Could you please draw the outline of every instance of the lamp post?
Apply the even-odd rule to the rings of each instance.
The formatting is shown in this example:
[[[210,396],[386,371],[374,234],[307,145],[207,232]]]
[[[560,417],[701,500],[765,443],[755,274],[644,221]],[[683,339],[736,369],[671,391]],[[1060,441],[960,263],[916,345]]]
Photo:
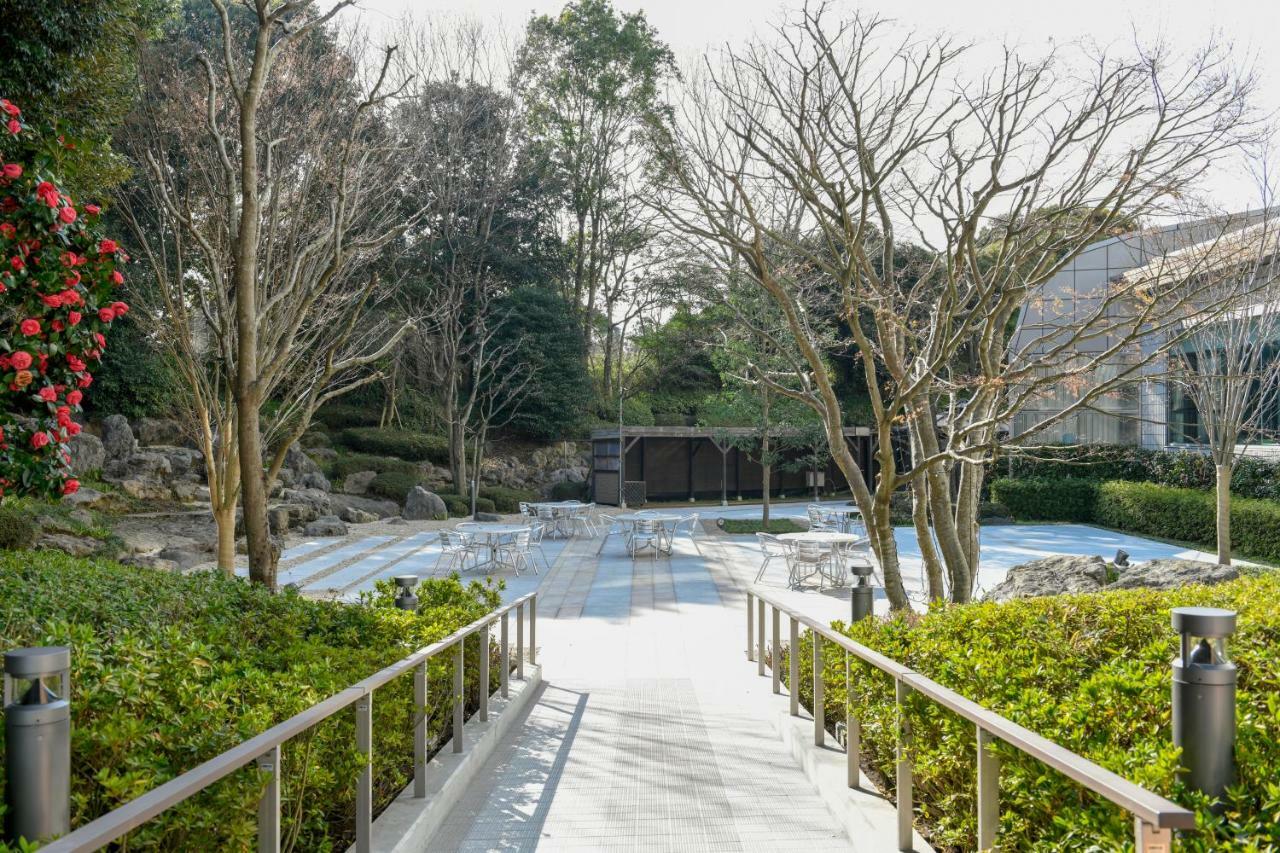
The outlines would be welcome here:
[[[1180,656],[1172,662],[1172,723],[1174,744],[1182,749],[1182,778],[1192,787],[1214,798],[1220,798],[1235,779],[1236,667],[1227,656],[1225,642],[1236,630],[1236,613],[1230,610],[1202,607],[1184,607],[1172,609],[1172,628],[1180,634]]]
[[[414,588],[419,580],[418,575],[398,575],[393,579],[399,590],[394,602],[395,606],[400,609],[413,612],[418,608],[419,600],[414,593]]]
[[[67,646],[17,649],[6,652],[4,658],[3,696],[6,738],[6,829],[8,838],[13,841],[20,837],[32,842],[47,840],[70,832],[70,651]],[[59,692],[55,693],[45,681],[57,678]]]

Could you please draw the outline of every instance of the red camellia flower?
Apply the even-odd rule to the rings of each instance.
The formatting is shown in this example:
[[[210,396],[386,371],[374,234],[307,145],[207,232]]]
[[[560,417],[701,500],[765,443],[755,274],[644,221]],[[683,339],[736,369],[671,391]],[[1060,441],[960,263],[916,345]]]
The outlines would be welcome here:
[[[38,298],[47,306],[51,308],[62,307],[62,299],[60,294],[43,294]]]
[[[6,178],[11,180],[19,178],[24,173],[21,164],[15,163],[8,163],[3,165],[3,176]]]
[[[0,99],[0,108],[7,114],[12,117],[16,117],[20,115],[20,108],[6,99]]]
[[[115,314],[111,307],[104,307],[97,311],[100,321],[109,323],[114,320]]]
[[[20,133],[21,127],[20,123],[15,119],[10,119],[7,124],[7,128],[10,134],[17,136]]]
[[[71,406],[78,406],[83,398],[83,393],[77,390],[73,390],[66,394],[66,402]]]
[[[66,480],[62,487],[62,495],[71,495],[78,491],[80,484],[76,479],[72,478]]]
[[[41,329],[39,321],[29,318],[22,321],[19,327],[22,334],[26,336],[34,336],[40,333]]]
[[[105,338],[100,332],[95,332],[94,337],[99,346],[105,348],[106,345]]]
[[[43,181],[36,187],[36,194],[38,199],[48,206],[55,208],[60,206],[61,202],[61,198],[55,186],[48,181]]]
[[[30,367],[33,361],[32,356],[27,352],[20,350],[13,353],[10,359],[13,367],[19,370],[24,370]]]
[[[12,256],[10,263],[14,271],[20,271],[25,268],[25,263],[20,256]]]
[[[125,315],[129,309],[127,304],[121,301],[116,301],[111,304],[111,308],[117,317]]]
[[[59,213],[59,219],[64,223],[68,224],[73,222],[77,219],[77,214],[74,208],[70,206],[60,208]]]
[[[45,386],[40,389],[38,393],[41,399],[46,402],[54,402],[57,398],[57,391],[51,386]]]
[[[69,366],[73,372],[81,372],[85,370],[86,366],[85,362],[75,355],[73,354],[67,354],[67,361]]]
[[[65,429],[71,422],[71,410],[68,405],[59,407],[56,411],[56,416],[58,424]]]
[[[111,279],[114,285],[120,285],[124,283],[124,278],[122,274],[119,270],[113,270],[111,274]]]
[[[11,223],[6,222],[4,223],[0,223],[0,235],[2,235],[6,238],[11,240],[16,237],[16,227]]]
[[[70,311],[68,315],[68,321],[71,326],[75,326],[78,325],[82,318],[82,313],[75,311]]]
[[[91,375],[86,374],[80,378],[77,383],[78,388],[84,389],[90,387],[93,380]]]
[[[100,213],[101,209],[98,205],[92,204],[86,204],[84,208],[86,214],[95,216]]]
[[[118,249],[118,245],[114,240],[108,239],[102,239],[99,244],[99,250],[100,254],[114,254]]]
[[[38,431],[33,434],[30,441],[33,448],[38,449],[42,448],[48,445],[51,439],[46,431]]]
[[[65,325],[62,321],[58,319],[54,319],[51,323],[51,327],[54,332],[61,332],[65,330]]]
[[[66,429],[69,436],[73,437],[77,435],[82,431],[82,427],[76,422],[72,421],[66,425]]]

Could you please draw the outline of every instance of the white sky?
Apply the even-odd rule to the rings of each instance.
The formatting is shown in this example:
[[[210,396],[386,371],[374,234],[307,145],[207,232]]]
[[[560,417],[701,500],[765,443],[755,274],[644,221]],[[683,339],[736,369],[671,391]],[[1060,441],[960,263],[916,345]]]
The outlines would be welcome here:
[[[1273,52],[1280,29],[1280,0],[896,0],[859,0],[856,8],[896,19],[906,26],[927,32],[943,30],[959,38],[978,42],[1009,41],[1032,50],[1088,38],[1102,45],[1132,41],[1135,29],[1144,44],[1163,39],[1176,49],[1191,50],[1214,36],[1232,44],[1234,55],[1253,63],[1260,80],[1259,104],[1268,111],[1280,111],[1280,54]],[[642,10],[682,61],[708,47],[739,41],[777,21],[782,11],[799,3],[782,0],[614,0],[615,7],[627,11]],[[358,17],[374,33],[388,27],[407,12],[423,17],[442,12],[500,22],[504,31],[517,32],[532,13],[554,12],[563,6],[562,0],[360,0]],[[1207,188],[1219,206],[1238,209],[1256,206],[1258,193],[1241,168],[1216,174]]]

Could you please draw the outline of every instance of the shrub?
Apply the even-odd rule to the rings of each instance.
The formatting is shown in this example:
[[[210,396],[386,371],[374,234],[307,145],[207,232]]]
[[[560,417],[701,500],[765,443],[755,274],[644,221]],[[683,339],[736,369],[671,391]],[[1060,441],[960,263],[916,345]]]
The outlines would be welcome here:
[[[360,453],[339,454],[325,466],[326,474],[332,479],[341,479],[353,473],[372,470],[379,473],[394,472],[413,474],[419,471],[419,466],[415,463],[394,457]]]
[[[358,427],[376,427],[380,419],[380,411],[376,407],[347,404],[327,404],[316,411],[314,418],[322,424],[331,429],[336,430]]]
[[[1280,845],[1280,799],[1275,796],[1275,768],[1280,766],[1280,710],[1274,697],[1280,673],[1274,638],[1280,633],[1280,575],[1269,573],[1213,587],[1189,587],[1172,591],[1144,590],[1050,597],[942,608],[923,616],[907,615],[837,627],[849,636],[1119,774],[1200,812],[1197,828],[1180,835],[1180,850],[1261,850]],[[1169,701],[1169,662],[1176,654],[1176,637],[1169,628],[1171,607],[1190,605],[1228,607],[1239,612],[1239,630],[1232,643],[1232,656],[1239,669],[1237,758],[1240,784],[1228,794],[1225,816],[1214,816],[1200,797],[1177,782],[1178,751],[1172,746]],[[1001,816],[997,846],[1009,850],[1121,850],[1132,846],[1133,818],[1038,762],[999,743]],[[975,849],[975,736],[973,726],[913,693],[904,705],[912,727],[916,815],[938,848]],[[861,725],[863,758],[893,790],[896,721],[893,681],[855,661],[847,681],[844,656],[833,644],[826,644],[824,705],[829,723],[845,719],[846,683]],[[801,697],[811,703],[812,647],[807,634],[800,645]]]
[[[1189,542],[1211,549],[1216,541],[1215,498],[1213,493],[1142,483],[1115,481],[1100,485],[1096,519],[1100,524],[1129,531]],[[1264,500],[1253,500],[1233,497],[1231,504],[1232,547],[1248,557],[1280,562],[1280,503]]]
[[[444,501],[450,517],[465,517],[471,515],[471,504],[470,499],[454,493],[442,493],[438,496]],[[476,511],[492,513],[496,511],[494,501],[484,497],[476,497]]]
[[[10,506],[0,506],[0,549],[19,550],[30,548],[34,543],[39,530],[27,510]]]
[[[424,580],[416,592],[423,603],[418,614],[397,611],[385,586],[362,607],[277,594],[213,573],[179,574],[75,558],[56,552],[0,553],[0,612],[5,613],[5,646],[68,645],[73,649],[73,748],[77,769],[72,781],[72,823],[77,826],[124,803],[479,617],[497,604],[496,591],[474,583],[464,587],[457,579]],[[352,840],[351,806],[356,776],[352,714],[343,713],[284,746],[283,794],[293,803],[283,814],[285,837],[296,836],[295,850],[344,850]],[[253,772],[240,772],[131,832],[128,847],[137,850],[228,850],[253,848],[261,779]],[[375,809],[384,807],[412,777],[412,679],[405,678],[379,689],[373,712],[378,745],[373,754]],[[447,736],[451,664],[447,655],[429,664],[428,738],[435,749]],[[472,694],[476,688],[474,662],[469,662],[466,675]]]
[[[587,500],[589,493],[589,487],[587,482],[573,482],[565,480],[556,483],[551,486],[549,493],[551,500],[557,501],[576,500],[583,501]]]
[[[1094,506],[1097,499],[1098,485],[1095,481],[1069,477],[1055,479],[1038,477],[1026,479],[1000,479],[990,483],[991,499],[1006,507],[1016,520],[1028,520],[1090,522],[1094,520]]]
[[[357,427],[344,430],[341,435],[342,443],[355,450],[382,456],[391,456],[410,461],[428,461],[438,464],[447,464],[449,460],[448,440],[441,436],[415,432],[372,427]]]
[[[418,474],[399,471],[386,471],[378,474],[369,484],[367,491],[368,495],[387,499],[403,505],[407,495],[414,487],[421,484]]]
[[[519,511],[519,503],[538,501],[538,494],[530,490],[494,486],[479,489],[479,494],[482,499],[489,499],[493,504],[497,513],[515,513]]]

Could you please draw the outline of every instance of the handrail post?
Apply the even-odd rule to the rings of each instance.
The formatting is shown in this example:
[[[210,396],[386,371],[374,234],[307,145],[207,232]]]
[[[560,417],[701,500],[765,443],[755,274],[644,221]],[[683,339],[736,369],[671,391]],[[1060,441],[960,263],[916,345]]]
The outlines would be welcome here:
[[[897,738],[896,775],[896,804],[898,823],[898,839],[900,851],[913,851],[913,774],[909,751],[911,734],[905,704],[911,688],[900,679],[896,679]]]
[[[529,638],[529,657],[531,665],[537,665],[537,647],[536,636],[537,614],[537,598],[535,593],[529,600],[530,619]]]
[[[461,754],[463,747],[463,721],[465,703],[464,684],[465,650],[465,636],[457,640],[455,651],[453,686],[452,743],[452,752]]]
[[[1170,828],[1159,828],[1143,821],[1140,817],[1135,817],[1135,853],[1170,853],[1173,849],[1173,834]]]
[[[414,706],[415,719],[413,741],[414,739],[414,797],[421,799],[426,797],[427,734],[427,674],[428,660],[424,659],[414,670]]]
[[[799,625],[796,616],[789,613],[789,650],[788,654],[789,670],[789,679],[788,683],[789,693],[790,716],[799,716],[799,674],[800,670],[798,654],[799,650]]]
[[[999,759],[992,750],[996,739],[979,725],[977,729],[977,795],[978,847],[980,851],[993,850],[999,825],[999,782],[1000,766]]]
[[[759,676],[764,676],[766,664],[765,661],[766,656],[765,651],[765,634],[766,630],[765,621],[765,603],[764,599],[758,597],[756,618],[757,626],[757,672]]]
[[[846,742],[847,786],[851,788],[858,788],[860,784],[860,721],[853,711],[852,695],[851,691],[852,681],[851,677],[850,656],[846,650],[845,657],[846,681]]]
[[[477,632],[477,638],[479,642],[479,663],[478,670],[479,692],[479,719],[483,722],[488,721],[488,705],[490,689],[489,668],[489,654],[490,626],[487,622],[484,627]]]
[[[780,693],[780,668],[781,664],[780,651],[780,610],[774,605],[771,609],[772,615],[771,635],[772,643],[771,666],[771,681],[772,691],[775,695]]]
[[[258,853],[280,853],[280,788],[282,747],[278,744],[256,759],[258,770],[269,775],[267,783],[259,801],[258,814]]]
[[[748,661],[754,661],[755,657],[754,602],[755,597],[749,590],[746,594],[747,600],[747,644],[746,648]]]
[[[363,756],[357,781],[356,802],[356,850],[360,853],[370,853],[371,849],[373,770],[372,765],[372,707],[373,695],[371,691],[355,702],[356,748]]]
[[[824,679],[822,661],[822,638],[819,632],[815,630],[811,630],[813,649],[813,707],[812,711],[814,722],[814,741],[816,746],[823,747],[825,738],[824,715]]]
[[[524,606],[522,602],[516,609],[517,613],[516,634],[517,650],[516,648],[517,666],[517,677],[523,681],[525,677],[524,662]]]
[[[502,613],[500,629],[500,685],[501,695],[504,699],[509,697],[510,654],[509,645],[509,611]]]

